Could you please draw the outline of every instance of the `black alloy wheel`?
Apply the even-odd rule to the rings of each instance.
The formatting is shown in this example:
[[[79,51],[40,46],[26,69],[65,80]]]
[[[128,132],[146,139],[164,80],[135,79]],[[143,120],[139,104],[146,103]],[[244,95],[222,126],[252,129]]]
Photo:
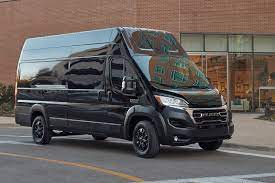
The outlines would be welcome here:
[[[45,121],[43,116],[38,116],[33,120],[32,129],[32,134],[34,142],[38,144],[49,144],[49,143],[51,140],[51,132],[48,128],[47,123]]]
[[[139,122],[138,122],[134,129],[133,134],[133,146],[136,153],[139,157],[146,158],[152,158],[156,156],[159,153],[160,145],[156,130],[152,123],[149,121],[141,121]]]
[[[148,149],[149,145],[148,135],[145,129],[141,127],[141,128],[138,129],[135,134],[135,144],[138,150],[142,152],[144,152]]]

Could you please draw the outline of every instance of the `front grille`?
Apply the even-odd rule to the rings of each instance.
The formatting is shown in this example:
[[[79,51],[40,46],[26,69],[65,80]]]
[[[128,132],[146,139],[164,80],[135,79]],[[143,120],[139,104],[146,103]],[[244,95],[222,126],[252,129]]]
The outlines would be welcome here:
[[[196,124],[206,124],[217,125],[222,123],[226,123],[227,119],[227,111],[224,109],[213,109],[209,110],[194,110],[192,116],[193,114],[194,121],[195,119]]]

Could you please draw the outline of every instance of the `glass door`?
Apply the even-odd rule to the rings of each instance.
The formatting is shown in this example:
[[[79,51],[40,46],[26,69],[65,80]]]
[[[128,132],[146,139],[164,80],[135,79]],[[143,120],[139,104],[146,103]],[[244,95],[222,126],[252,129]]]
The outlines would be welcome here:
[[[223,96],[227,99],[228,87],[227,68],[227,54],[223,54],[219,53],[215,54],[216,53],[207,53],[205,57],[205,73],[206,75],[209,79],[214,87],[218,89]]]
[[[196,64],[199,69],[205,73],[205,61],[204,63],[205,57],[203,53],[190,53],[188,54],[190,59]]]
[[[192,61],[197,65],[200,70],[204,72],[204,73],[209,79],[213,86],[218,89],[223,96],[224,96],[227,101],[230,101],[230,90],[229,79],[230,81],[229,74],[229,69],[228,54],[223,52],[217,52],[219,53],[211,52],[201,52],[199,53],[189,53],[189,56]],[[229,106],[230,108],[230,102],[228,102]]]

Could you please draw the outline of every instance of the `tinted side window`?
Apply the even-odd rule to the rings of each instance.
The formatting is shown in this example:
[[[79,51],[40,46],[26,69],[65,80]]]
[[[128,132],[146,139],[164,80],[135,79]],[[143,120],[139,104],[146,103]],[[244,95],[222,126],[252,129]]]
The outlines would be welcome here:
[[[20,76],[18,86],[21,87],[36,87],[40,85],[57,85],[65,87],[66,83],[65,73],[67,72],[68,65],[68,61],[58,61],[44,62],[38,61],[40,62],[32,62],[21,63],[19,67],[20,72]]]
[[[104,67],[105,59],[101,58],[81,58],[71,61],[70,65],[70,69],[68,73],[67,72],[68,78],[68,84],[70,89],[103,89],[104,87]]]
[[[136,76],[133,69],[128,61],[122,58],[116,58],[112,60],[111,64],[111,68],[112,72],[111,76],[113,87],[116,89],[121,90],[123,77],[125,76],[132,77],[136,78]]]

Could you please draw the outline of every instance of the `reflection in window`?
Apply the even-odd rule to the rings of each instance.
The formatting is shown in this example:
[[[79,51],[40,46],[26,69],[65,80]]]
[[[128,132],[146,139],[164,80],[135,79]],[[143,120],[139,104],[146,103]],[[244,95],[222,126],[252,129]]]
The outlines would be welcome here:
[[[162,55],[175,54],[177,55],[182,54],[183,51],[180,45],[172,34],[159,31],[141,30],[136,31],[136,30],[129,34],[128,35],[130,38],[131,43],[137,48],[136,52],[139,53],[155,54]]]
[[[68,66],[68,62],[66,61],[52,61],[50,62],[43,62],[31,63],[29,62],[20,64],[20,80],[18,86],[21,87],[35,87],[38,85],[65,85],[65,73]]]
[[[132,77],[134,76],[134,72],[132,68],[128,62],[125,59],[121,58],[115,58],[117,59],[113,59],[111,63],[111,68],[112,84],[116,89],[121,90],[123,77],[125,76]]]
[[[104,65],[105,59],[99,58],[81,58],[75,60],[71,62],[69,72],[67,73],[68,79],[69,88],[72,89],[103,89],[104,83],[104,76],[103,78],[104,72]]]
[[[229,52],[252,52],[252,36],[250,35],[229,35]]]

